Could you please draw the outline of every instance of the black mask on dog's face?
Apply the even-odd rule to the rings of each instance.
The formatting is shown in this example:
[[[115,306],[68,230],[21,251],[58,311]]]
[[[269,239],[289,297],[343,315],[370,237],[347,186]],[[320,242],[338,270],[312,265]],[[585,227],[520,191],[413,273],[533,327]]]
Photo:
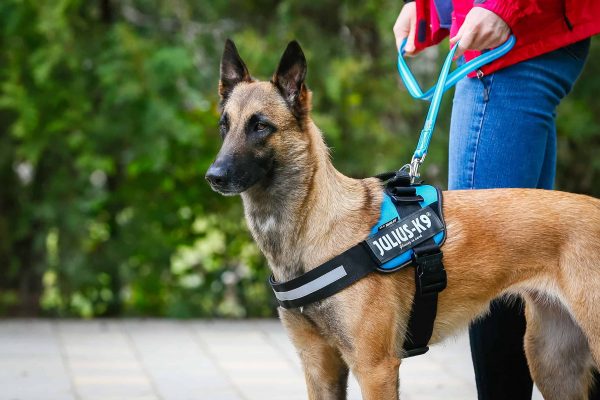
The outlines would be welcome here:
[[[229,132],[228,113],[223,113],[220,124],[224,141],[215,161],[206,173],[206,177],[213,190],[225,195],[234,195],[243,192],[265,178],[273,166],[274,160],[273,151],[267,139],[278,130],[264,118],[256,114],[250,117],[246,123],[241,127],[240,132]]]

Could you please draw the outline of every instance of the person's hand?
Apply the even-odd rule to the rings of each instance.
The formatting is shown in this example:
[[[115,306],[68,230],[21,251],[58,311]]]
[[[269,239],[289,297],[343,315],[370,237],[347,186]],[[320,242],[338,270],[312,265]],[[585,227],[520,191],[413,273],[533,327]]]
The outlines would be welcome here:
[[[496,47],[505,42],[510,34],[510,28],[503,19],[493,12],[480,7],[473,7],[467,15],[464,22],[455,36],[449,40],[452,47],[458,40],[461,40],[455,53],[455,58],[461,57],[465,50],[482,50]]]
[[[405,47],[405,54],[410,55],[416,54],[414,43],[416,24],[416,6],[415,2],[409,2],[404,5],[394,25],[393,30],[395,37],[398,50],[404,39],[408,37],[407,43]]]

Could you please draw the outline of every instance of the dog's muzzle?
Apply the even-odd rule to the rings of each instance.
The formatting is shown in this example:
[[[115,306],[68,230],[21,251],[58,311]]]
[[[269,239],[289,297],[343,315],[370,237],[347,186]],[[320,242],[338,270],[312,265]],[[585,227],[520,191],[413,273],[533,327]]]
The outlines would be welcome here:
[[[216,163],[213,163],[208,170],[205,176],[211,187],[215,190],[220,191],[226,189],[230,180],[228,172],[226,166],[220,165]]]
[[[209,168],[205,176],[212,189],[223,195],[233,195],[240,194],[258,181],[261,175],[257,172],[261,170],[259,167],[248,162],[243,158],[235,158],[231,156],[219,157]]]

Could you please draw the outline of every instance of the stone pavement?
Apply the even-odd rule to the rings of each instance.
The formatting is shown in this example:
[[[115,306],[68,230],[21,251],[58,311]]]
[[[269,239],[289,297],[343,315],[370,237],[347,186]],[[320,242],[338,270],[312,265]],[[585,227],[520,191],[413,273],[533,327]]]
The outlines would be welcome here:
[[[244,400],[307,399],[298,358],[279,322],[274,320],[222,321],[124,320],[76,321],[72,320],[0,320],[0,400]],[[404,400],[426,399],[476,399],[476,394],[466,334],[431,349],[428,354],[405,361],[401,368],[401,393]],[[361,399],[355,379],[350,377],[349,399]],[[534,399],[542,399],[537,393]]]

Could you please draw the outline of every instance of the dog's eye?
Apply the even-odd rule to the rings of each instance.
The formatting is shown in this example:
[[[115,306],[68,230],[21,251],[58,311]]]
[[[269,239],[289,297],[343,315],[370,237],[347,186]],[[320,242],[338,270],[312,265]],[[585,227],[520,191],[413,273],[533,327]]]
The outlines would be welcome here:
[[[219,122],[219,129],[221,137],[224,138],[228,130],[228,121],[226,118],[222,118]]]
[[[249,136],[258,138],[263,139],[267,137],[277,129],[261,114],[253,114],[247,122],[246,127],[246,132]]]
[[[255,131],[259,132],[263,132],[268,129],[269,126],[267,124],[260,122],[258,122],[255,126]]]

